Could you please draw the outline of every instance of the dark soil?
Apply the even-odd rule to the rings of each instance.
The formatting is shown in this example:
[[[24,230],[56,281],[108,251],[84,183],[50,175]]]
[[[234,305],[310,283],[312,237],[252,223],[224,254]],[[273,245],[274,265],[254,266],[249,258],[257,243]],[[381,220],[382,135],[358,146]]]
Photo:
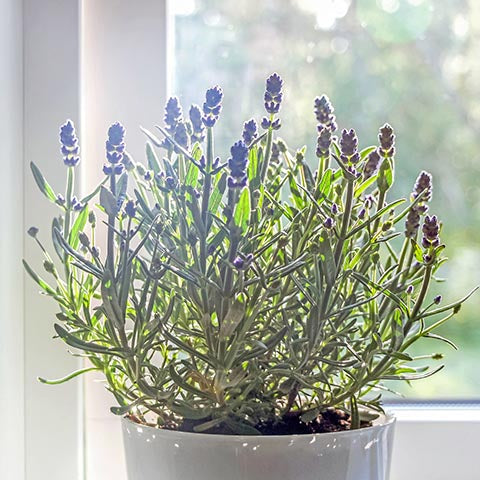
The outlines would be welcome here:
[[[299,413],[291,413],[284,416],[281,421],[273,422],[267,422],[256,427],[263,435],[283,435],[306,434],[311,434],[335,432],[350,430],[351,424],[349,414],[339,409],[330,408],[319,414],[313,421],[306,423],[302,422]],[[362,422],[360,426],[363,427],[371,426],[371,422]]]
[[[350,415],[340,409],[328,408],[311,421],[306,423],[301,420],[301,413],[297,412],[293,412],[286,415],[280,420],[264,422],[254,427],[263,435],[282,435],[311,434],[346,431],[351,429]],[[195,427],[209,420],[210,419],[192,420],[186,419],[179,425],[172,424],[163,426],[167,429],[186,432],[195,432]],[[221,424],[203,433],[228,435],[235,434],[228,427]],[[372,422],[362,421],[360,427],[362,428],[370,426]],[[131,420],[139,421],[131,416]]]

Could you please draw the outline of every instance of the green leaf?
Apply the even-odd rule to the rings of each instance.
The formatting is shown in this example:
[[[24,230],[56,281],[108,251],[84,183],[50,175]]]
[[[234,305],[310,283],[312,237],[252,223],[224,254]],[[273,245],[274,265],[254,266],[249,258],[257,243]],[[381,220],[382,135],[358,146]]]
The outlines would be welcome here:
[[[47,294],[56,296],[56,291],[51,287],[40,277],[34,271],[25,260],[22,260],[25,269],[30,276]]]
[[[88,206],[85,206],[78,215],[73,225],[69,235],[69,243],[73,249],[77,249],[79,242],[79,234],[84,228],[86,224],[88,217]]]
[[[423,252],[421,248],[418,244],[414,239],[411,239],[411,246],[413,250],[414,254],[415,257],[418,262],[423,263]]]
[[[116,204],[117,208],[117,212],[120,210],[121,206],[125,200],[126,198],[128,183],[128,176],[127,172],[124,172],[120,177],[116,185],[116,190],[117,194],[116,198],[117,200]]]
[[[37,185],[42,193],[51,201],[55,203],[56,201],[56,197],[55,193],[42,174],[38,167],[31,161],[30,165],[33,176]]]
[[[221,203],[226,186],[227,180],[227,173],[218,174],[219,178],[210,196],[209,203],[209,208],[208,206],[210,212],[215,215]]]
[[[244,188],[241,193],[240,197],[235,209],[234,216],[234,222],[237,227],[241,228],[243,234],[245,234],[247,230],[250,216],[250,192],[248,188]]]
[[[95,343],[89,342],[84,341],[78,338],[64,328],[58,324],[54,324],[54,328],[56,332],[68,345],[86,352],[90,352],[110,355],[114,355],[125,356],[126,352],[119,349],[108,348],[104,346]]]
[[[101,294],[103,303],[103,307],[105,311],[107,318],[114,322],[117,328],[123,328],[125,321],[119,301],[118,296],[110,272],[106,270],[103,277],[101,285]]]
[[[110,216],[110,215],[114,216],[119,212],[118,208],[117,201],[114,195],[105,187],[101,185],[100,192],[100,205],[104,208],[106,213]]]
[[[386,157],[383,161],[380,167],[377,180],[377,184],[380,192],[385,192],[392,186],[394,179],[394,168],[392,159]]]
[[[314,195],[317,197],[321,197],[325,198],[329,196],[331,191],[332,185],[332,169],[328,168],[325,172],[322,177],[318,188],[318,194]]]
[[[245,300],[242,296],[238,296],[230,306],[226,315],[221,324],[219,335],[220,339],[224,339],[232,335],[235,330],[244,317],[245,313]]]
[[[158,159],[156,155],[150,142],[147,141],[146,146],[146,155],[149,168],[156,174],[160,173],[160,167]]]
[[[88,372],[93,371],[100,370],[99,368],[95,367],[90,367],[88,368],[80,369],[60,379],[52,380],[48,380],[38,376],[38,380],[42,383],[50,385],[56,385],[64,383],[78,376]]]

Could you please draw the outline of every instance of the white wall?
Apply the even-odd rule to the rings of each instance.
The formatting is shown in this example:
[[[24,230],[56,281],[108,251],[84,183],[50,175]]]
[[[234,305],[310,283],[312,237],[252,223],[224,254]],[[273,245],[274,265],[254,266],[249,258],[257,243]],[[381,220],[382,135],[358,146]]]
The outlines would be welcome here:
[[[126,127],[126,148],[135,159],[144,161],[145,138],[139,129],[140,125],[150,128],[162,122],[166,90],[167,54],[166,41],[167,37],[166,0],[143,0],[139,2],[128,0],[84,0],[82,12],[82,90],[83,148],[86,164],[83,170],[85,188],[92,188],[100,178],[105,156],[105,144],[107,129],[112,122],[119,121]],[[85,383],[86,441],[86,471],[88,480],[124,480],[126,476],[123,457],[123,447],[119,419],[110,413],[109,407],[115,404],[113,397],[104,389],[100,375],[89,375]]]
[[[51,217],[59,211],[41,195],[33,181],[28,164],[32,160],[39,166],[56,191],[64,190],[66,170],[59,151],[58,133],[59,127],[68,117],[80,125],[80,69],[79,0],[24,0],[24,98],[25,208],[24,213],[25,229],[33,225],[40,228],[40,238],[50,245]],[[81,422],[81,382],[77,380],[58,386],[49,386],[38,383],[37,377],[56,378],[62,377],[78,368],[79,360],[68,354],[66,345],[60,339],[53,339],[54,314],[59,311],[51,300],[38,294],[38,289],[31,280],[27,278],[25,285],[25,456],[26,480],[80,480],[82,476],[83,446]],[[30,238],[26,238],[24,255],[38,270],[42,272],[41,260],[38,248]]]
[[[15,0],[0,0],[0,169],[0,199],[2,226],[0,233],[0,268],[2,272],[0,276],[0,379],[0,412],[2,412],[2,425],[0,429],[0,453],[1,477],[13,480],[22,480],[24,471],[23,370],[24,366],[23,359],[23,273],[20,261],[22,256],[23,234],[22,210],[23,200],[23,138],[22,133],[23,90],[22,2]]]

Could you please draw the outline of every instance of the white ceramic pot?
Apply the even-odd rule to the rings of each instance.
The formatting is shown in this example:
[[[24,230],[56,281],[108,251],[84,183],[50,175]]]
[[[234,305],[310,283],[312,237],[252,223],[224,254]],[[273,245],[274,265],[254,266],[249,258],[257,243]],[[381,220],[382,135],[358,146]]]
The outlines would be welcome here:
[[[234,436],[202,434],[168,431],[139,425],[123,418],[123,432],[129,480],[388,480],[395,421],[392,416],[382,416],[370,427],[352,431],[306,435],[274,436]]]

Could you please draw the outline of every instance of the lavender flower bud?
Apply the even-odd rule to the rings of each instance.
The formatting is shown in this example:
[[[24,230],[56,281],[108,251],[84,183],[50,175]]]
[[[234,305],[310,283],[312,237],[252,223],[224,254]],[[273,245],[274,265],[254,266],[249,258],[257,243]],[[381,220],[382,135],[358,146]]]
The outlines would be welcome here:
[[[205,137],[205,128],[202,121],[202,113],[200,109],[197,105],[192,105],[190,109],[189,114],[193,132],[192,131],[191,139],[192,143],[198,142],[200,143],[204,141]]]
[[[96,216],[94,212],[92,211],[90,211],[88,217],[88,222],[93,226],[91,227],[95,227],[96,223]]]
[[[319,124],[318,126],[319,132],[323,127],[329,130],[333,133],[337,128],[335,115],[333,113],[334,109],[329,99],[325,94],[320,97],[316,97],[314,103],[314,112],[317,120]]]
[[[236,269],[241,270],[247,270],[250,266],[254,258],[253,254],[249,253],[245,258],[238,256],[234,259],[232,263]]]
[[[333,228],[335,224],[335,220],[333,218],[329,217],[327,217],[323,223],[323,226],[327,229],[331,229]]]
[[[55,269],[54,264],[50,261],[45,260],[43,263],[44,268],[47,273],[53,274],[55,273]]]
[[[322,127],[319,131],[317,140],[317,144],[316,153],[317,157],[325,157],[329,155],[332,138],[332,131],[327,127]]]
[[[98,247],[94,246],[92,248],[92,253],[93,257],[98,258],[99,258],[100,254],[100,249]]]
[[[205,126],[209,127],[213,127],[217,121],[222,107],[221,102],[223,98],[223,92],[219,85],[211,88],[206,91],[206,100],[203,105],[203,114],[202,120]]]
[[[79,232],[78,236],[79,240],[80,243],[85,247],[89,247],[90,243],[90,241],[87,235],[83,232]]]
[[[233,145],[230,150],[231,156],[228,161],[228,166],[230,170],[230,175],[228,179],[228,188],[242,188],[246,185],[247,181],[248,150],[248,148],[243,141],[239,141]]]
[[[422,241],[422,245],[426,248],[433,247],[437,247],[440,243],[439,233],[440,227],[438,220],[436,216],[429,216],[427,215],[424,220],[424,223],[422,228],[423,236]]]
[[[262,129],[266,130],[270,128],[271,124],[270,120],[266,117],[263,117],[261,123],[261,125]]]
[[[333,216],[334,214],[334,216],[338,214],[339,210],[338,205],[335,203],[334,202],[331,206],[331,212]]]
[[[275,114],[278,113],[281,105],[283,95],[282,90],[283,85],[283,81],[277,73],[273,73],[266,81],[266,88],[264,96],[264,105],[267,112],[271,114]]]
[[[412,295],[414,291],[414,287],[413,285],[409,285],[406,290],[406,292],[408,295]]]
[[[124,210],[126,215],[131,218],[134,218],[136,214],[136,208],[135,203],[133,200],[129,200],[128,202],[127,200]]]
[[[78,140],[76,136],[74,124],[71,120],[67,120],[65,124],[61,126],[60,131],[60,136],[61,150],[63,157],[63,161],[66,166],[73,167],[77,165],[80,161],[79,154],[79,149]]]
[[[245,144],[249,146],[257,137],[258,135],[257,129],[257,124],[254,119],[252,119],[244,123],[242,136]]]
[[[433,301],[434,303],[435,304],[437,305],[440,304],[442,300],[442,296],[441,295],[437,295],[437,297],[436,295]]]
[[[272,122],[271,123],[271,128],[274,130],[279,130],[281,126],[281,122],[279,118],[278,118]]]
[[[363,208],[359,211],[358,216],[358,217],[361,221],[362,220],[365,218],[366,213],[366,209],[364,208]]]
[[[356,133],[354,129],[347,130],[343,128],[340,142],[341,158],[344,163],[352,162],[350,163],[357,163],[360,158],[357,150],[358,148],[358,139]]]
[[[363,173],[364,179],[368,179],[369,178],[375,174],[379,166],[381,157],[376,149],[368,155],[367,161],[365,163]]]
[[[393,130],[391,126],[387,123],[382,127],[380,128],[378,137],[380,145],[380,151],[383,156],[388,157],[393,157],[395,153],[395,135]]]
[[[233,262],[234,267],[238,269],[238,270],[242,270],[244,266],[245,262],[241,257],[237,256],[233,261],[232,264]]]
[[[27,234],[33,238],[36,238],[37,235],[39,231],[40,230],[36,227],[32,226],[27,230]]]
[[[65,199],[62,194],[57,194],[56,200],[55,204],[56,203],[61,206],[65,205]]]

